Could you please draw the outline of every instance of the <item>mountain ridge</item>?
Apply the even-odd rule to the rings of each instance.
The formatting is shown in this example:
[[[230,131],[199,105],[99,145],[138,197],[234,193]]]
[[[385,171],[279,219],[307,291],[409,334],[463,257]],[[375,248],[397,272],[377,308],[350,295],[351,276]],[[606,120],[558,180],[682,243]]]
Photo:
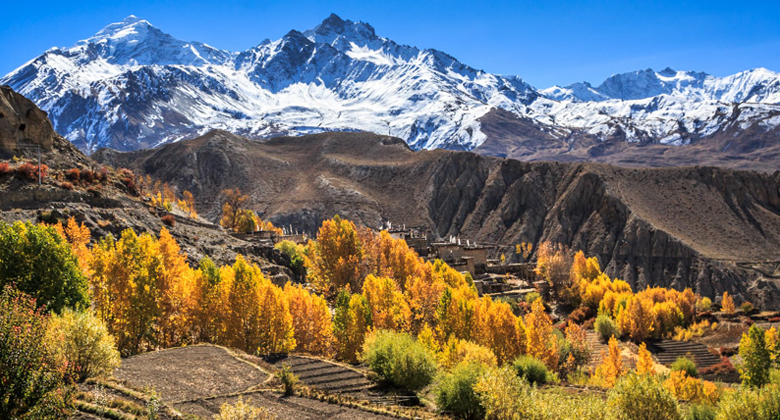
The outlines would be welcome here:
[[[490,150],[499,156],[524,157],[511,152],[546,138],[577,149],[576,139],[586,137],[597,142],[621,141],[631,146],[656,145],[685,146],[707,141],[732,129],[735,143],[754,143],[754,132],[775,132],[780,126],[780,74],[762,68],[720,78],[697,72],[647,70],[613,75],[596,87],[586,83],[538,90],[517,76],[494,75],[468,66],[444,52],[401,45],[378,35],[370,24],[345,20],[333,14],[311,30],[292,30],[276,41],[267,40],[245,51],[233,52],[213,48],[204,43],[180,41],[134,15],[69,48],[53,48],[0,79],[47,110],[57,130],[84,151],[93,152],[102,146],[131,151],[199,136],[215,128],[256,139],[332,131],[364,131],[403,138],[413,149]],[[485,116],[497,110],[506,111],[534,126],[523,136],[503,136],[500,141],[485,134],[496,130],[485,126]],[[769,171],[779,168],[777,163],[763,162],[756,168]],[[774,141],[760,147],[780,147],[773,133]],[[716,163],[730,166],[728,155]],[[616,161],[625,161],[618,150]],[[607,157],[589,156],[596,161]]]
[[[213,220],[219,217],[220,192],[224,188],[240,187],[249,197],[250,208],[274,223],[314,233],[322,220],[336,214],[375,229],[389,221],[396,225],[419,226],[437,239],[457,235],[485,244],[497,244],[496,254],[505,253],[512,261],[515,243],[558,242],[597,257],[610,275],[625,279],[637,290],[649,285],[688,287],[711,296],[727,291],[766,305],[779,296],[776,281],[760,272],[775,272],[780,261],[780,172],[770,174],[705,167],[646,169],[617,167],[595,163],[522,162],[465,152],[438,150],[412,151],[401,139],[367,133],[331,132],[257,142],[223,131],[213,131],[197,138],[138,152],[97,151],[94,158],[108,165],[127,166],[197,194],[200,212]]]

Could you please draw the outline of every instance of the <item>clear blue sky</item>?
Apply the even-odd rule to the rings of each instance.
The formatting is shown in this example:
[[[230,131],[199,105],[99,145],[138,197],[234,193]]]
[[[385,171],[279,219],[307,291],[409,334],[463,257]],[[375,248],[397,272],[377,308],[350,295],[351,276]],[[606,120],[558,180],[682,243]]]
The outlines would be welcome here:
[[[378,34],[403,44],[439,49],[476,68],[495,73],[518,75],[538,88],[583,81],[597,84],[613,73],[649,68],[660,70],[666,67],[702,71],[721,76],[756,67],[780,71],[780,1],[577,1],[540,0],[533,2],[509,1],[452,1],[396,0],[378,2],[366,1],[200,1],[117,0],[113,1],[33,1],[4,1],[0,32],[0,74],[5,74],[52,46],[69,46],[92,35],[106,25],[133,13],[180,39],[201,41],[222,49],[237,51],[256,45],[266,38],[277,39],[292,29],[304,30],[313,27],[333,12],[346,19],[359,20],[373,24]]]

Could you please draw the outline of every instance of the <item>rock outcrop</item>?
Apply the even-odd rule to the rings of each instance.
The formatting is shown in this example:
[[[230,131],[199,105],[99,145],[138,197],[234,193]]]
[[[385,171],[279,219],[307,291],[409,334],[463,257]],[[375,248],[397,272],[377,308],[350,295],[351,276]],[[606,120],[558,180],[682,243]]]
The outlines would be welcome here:
[[[220,190],[237,186],[250,196],[252,207],[263,217],[313,234],[323,219],[338,214],[376,229],[386,222],[424,227],[435,237],[459,236],[495,246],[495,253],[514,257],[514,243],[554,241],[597,256],[608,274],[626,279],[636,289],[651,285],[690,287],[712,298],[726,291],[765,307],[780,308],[778,288],[780,253],[780,172],[768,174],[703,167],[638,169],[586,163],[523,162],[468,153],[438,150],[413,152],[399,139],[365,133],[325,133],[295,138],[277,138],[262,143],[219,131],[215,131],[198,138],[150,150],[128,153],[102,150],[94,158],[118,166],[126,166],[195,193],[200,212],[216,219],[221,205]]]

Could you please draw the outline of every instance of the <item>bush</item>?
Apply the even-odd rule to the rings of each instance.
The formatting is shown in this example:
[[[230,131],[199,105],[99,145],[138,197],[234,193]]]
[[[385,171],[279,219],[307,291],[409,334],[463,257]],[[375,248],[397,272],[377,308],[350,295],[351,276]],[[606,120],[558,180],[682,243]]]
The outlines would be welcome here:
[[[595,331],[599,334],[599,336],[604,343],[608,342],[611,337],[619,338],[621,334],[620,330],[615,322],[609,316],[604,314],[601,314],[597,316],[594,326]]]
[[[482,377],[475,387],[488,419],[518,419],[541,420],[612,420],[602,398],[598,396],[574,397],[567,393],[550,392],[530,386],[526,381],[516,376],[512,370],[507,368],[500,369],[489,369]]]
[[[530,356],[523,355],[513,361],[512,366],[519,377],[523,378],[530,383],[546,384],[552,380],[552,375],[544,363],[537,359]]]
[[[270,414],[263,408],[256,408],[245,403],[240,396],[236,403],[233,404],[225,403],[220,407],[220,413],[214,417],[214,420],[275,420],[278,418]]]
[[[92,171],[87,169],[87,170],[82,171],[80,175],[81,181],[85,181],[83,182],[89,184],[93,182],[95,178],[95,172]]]
[[[67,307],[76,309],[89,307],[88,282],[81,270],[69,244],[53,227],[19,222],[9,225],[0,220],[0,287],[4,287],[8,284],[14,283],[19,290],[32,296],[40,307],[45,305],[46,309],[58,312]]]
[[[73,190],[74,189],[74,185],[72,183],[68,182],[63,182],[59,184],[61,188],[65,189],[69,191]]]
[[[583,324],[586,319],[590,318],[590,308],[582,306],[580,306],[569,314],[568,319],[571,322],[578,324]]]
[[[69,405],[69,393],[64,386],[62,371],[49,356],[45,338],[46,318],[40,309],[36,309],[34,299],[9,286],[0,289],[0,419],[21,418],[68,418]]]
[[[388,382],[398,387],[411,391],[418,391],[431,383],[436,372],[437,367],[434,357],[426,347],[408,334],[389,331],[379,331],[365,340],[362,357],[370,368]]]
[[[289,257],[291,261],[291,269],[295,274],[300,275],[305,274],[304,257],[304,247],[288,240],[284,240],[276,244],[274,248],[278,250]]]
[[[670,391],[663,387],[657,378],[652,375],[645,375],[629,374],[619,379],[614,388],[608,392],[607,402],[612,414],[611,418],[622,420],[680,420],[682,417],[679,404]]]
[[[174,227],[176,223],[175,217],[170,214],[168,214],[161,217],[161,221],[166,225],[170,227]]]
[[[276,375],[278,379],[282,382],[284,390],[284,395],[287,396],[293,395],[295,387],[300,379],[294,373],[288,364],[283,364],[281,369]]]
[[[0,162],[0,176],[3,176],[9,174],[11,171],[11,169],[8,163],[6,162]]]
[[[747,302],[743,302],[740,307],[743,313],[748,314],[752,313],[754,310],[755,309],[753,304],[749,302],[745,301]]]
[[[486,370],[485,365],[476,362],[458,364],[452,371],[441,376],[438,381],[438,386],[436,390],[436,398],[439,409],[451,412],[457,417],[463,419],[480,419],[484,418],[485,413],[474,387],[480,379]]]
[[[531,292],[527,294],[526,294],[524,299],[527,304],[530,305],[535,301],[541,298],[541,295],[537,292]]]
[[[691,404],[689,407],[688,412],[685,418],[687,420],[714,420],[717,415],[717,410],[713,406],[706,404]]]
[[[670,369],[673,371],[682,371],[686,373],[689,377],[696,378],[698,377],[698,370],[696,365],[694,361],[689,358],[684,356],[680,356],[671,364]]]
[[[68,367],[67,373],[69,377],[80,382],[92,377],[111,374],[113,370],[120,365],[120,358],[114,338],[109,333],[105,324],[90,312],[77,312],[66,308],[61,315],[52,316],[47,331],[47,341],[51,344],[53,353],[56,358]]]
[[[707,312],[711,310],[712,308],[712,301],[710,298],[706,297],[702,297],[701,299],[696,302],[695,307],[698,312]]]
[[[777,385],[771,384],[759,389],[745,387],[739,388],[735,391],[724,394],[719,405],[719,413],[716,418],[719,420],[775,420],[780,418],[780,389]]]
[[[748,334],[743,334],[739,346],[739,354],[743,361],[739,368],[740,373],[743,385],[754,387],[760,387],[769,382],[769,373],[771,365],[771,355],[766,345],[764,329],[754,325],[749,328]]]
[[[81,171],[77,168],[73,168],[66,171],[65,175],[67,179],[76,183],[78,183],[80,179]]]

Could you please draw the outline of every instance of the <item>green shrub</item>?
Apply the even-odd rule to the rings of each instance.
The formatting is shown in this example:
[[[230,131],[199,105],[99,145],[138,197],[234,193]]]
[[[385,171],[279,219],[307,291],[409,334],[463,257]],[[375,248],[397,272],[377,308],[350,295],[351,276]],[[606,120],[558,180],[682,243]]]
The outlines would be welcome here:
[[[543,362],[530,356],[522,355],[513,361],[512,365],[518,376],[523,378],[527,381],[532,384],[536,383],[540,384],[544,384],[548,382],[552,379],[551,373]]]
[[[707,404],[691,404],[688,409],[687,414],[685,418],[687,420],[714,420],[718,413],[715,407]]]
[[[696,378],[698,377],[698,370],[696,365],[694,361],[688,357],[680,356],[671,364],[670,369],[673,371],[682,371],[686,373],[689,377]]]
[[[770,353],[766,345],[764,329],[756,325],[752,325],[747,334],[743,334],[739,347],[739,354],[742,359],[739,369],[743,385],[754,387],[760,387],[768,383],[770,378],[771,358]]]
[[[294,374],[294,373],[288,364],[283,364],[281,370],[275,375],[279,378],[283,385],[284,391],[284,395],[287,396],[293,395],[295,386],[296,386],[299,380],[298,376]]]
[[[47,331],[47,340],[51,345],[52,351],[55,357],[68,367],[67,374],[74,380],[83,381],[88,378],[103,375],[110,375],[114,369],[120,365],[120,358],[114,338],[109,333],[105,324],[89,311],[81,312],[65,309],[61,315],[52,315]]]
[[[566,393],[532,387],[528,382],[517,376],[511,368],[505,367],[500,369],[488,369],[474,388],[477,393],[488,419],[558,420],[612,420],[606,408],[606,403],[601,397],[593,395],[581,397]]]
[[[611,414],[611,418],[619,420],[680,420],[682,417],[679,404],[670,391],[664,387],[658,379],[652,375],[639,375],[631,373],[619,379],[614,388],[609,391],[607,401]]]
[[[745,301],[747,302],[743,302],[740,307],[743,313],[748,314],[752,313],[754,310],[755,309],[753,304],[749,302]]]
[[[531,305],[536,300],[541,298],[541,295],[537,292],[531,292],[525,295],[525,302],[529,305]]]
[[[718,420],[773,420],[780,419],[780,387],[771,384],[759,389],[746,387],[740,388],[732,392],[725,393],[719,404],[719,412],[716,418]]]
[[[39,307],[44,306],[48,310],[58,312],[67,307],[79,309],[89,307],[88,281],[81,271],[69,244],[59,235],[53,227],[19,222],[10,225],[0,220],[0,289],[12,283],[21,291],[33,297]]]
[[[614,320],[606,314],[601,314],[597,316],[594,324],[594,328],[603,342],[608,342],[611,337],[614,336],[618,339],[621,335],[621,332]]]
[[[483,419],[485,414],[478,396],[474,390],[474,387],[486,370],[485,365],[477,362],[459,364],[453,368],[451,373],[445,373],[439,378],[436,393],[436,398],[439,409],[451,412],[457,417],[463,419]]]
[[[363,349],[362,358],[370,368],[388,382],[396,386],[413,392],[422,389],[431,383],[436,372],[437,366],[434,356],[424,345],[408,334],[382,330],[377,332],[366,340]]]
[[[67,418],[70,410],[70,393],[64,384],[63,372],[49,356],[45,335],[47,319],[40,309],[36,309],[34,300],[17,290],[6,286],[0,293],[0,419],[30,419]]]
[[[290,269],[297,275],[301,275],[305,273],[304,259],[305,249],[302,245],[299,245],[292,241],[288,240],[284,240],[276,244],[274,248],[278,250],[289,257],[291,261]]]

